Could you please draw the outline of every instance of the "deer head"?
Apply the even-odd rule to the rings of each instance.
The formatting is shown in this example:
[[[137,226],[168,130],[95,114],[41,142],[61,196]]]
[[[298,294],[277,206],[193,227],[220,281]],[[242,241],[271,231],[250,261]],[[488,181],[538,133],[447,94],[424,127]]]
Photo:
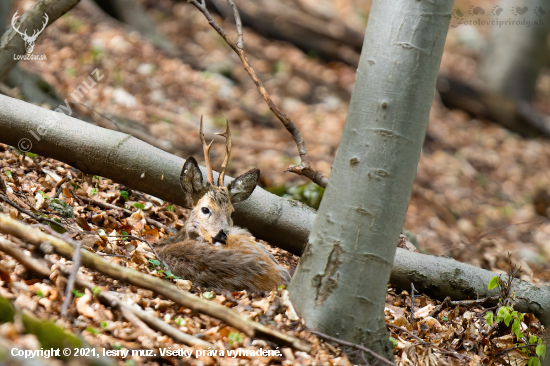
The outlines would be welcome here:
[[[26,46],[26,53],[32,53],[37,38],[47,26],[49,19],[48,15],[44,13],[44,21],[42,29],[38,31],[34,30],[33,35],[28,37],[26,28],[23,34],[15,24],[17,20],[18,10],[13,16],[11,23],[14,30],[19,34],[20,34],[24,41]]]
[[[233,225],[231,216],[234,211],[233,204],[246,200],[252,193],[258,181],[260,172],[258,169],[253,169],[241,175],[224,187],[224,178],[231,151],[231,138],[228,120],[226,132],[216,134],[226,137],[226,154],[220,172],[217,185],[214,185],[213,174],[209,156],[209,151],[213,141],[207,145],[202,130],[202,118],[201,116],[200,129],[200,136],[205,157],[207,173],[207,180],[205,181],[196,161],[191,155],[186,161],[180,175],[180,183],[189,207],[193,207],[185,226],[187,237],[215,244],[224,244],[228,231]]]

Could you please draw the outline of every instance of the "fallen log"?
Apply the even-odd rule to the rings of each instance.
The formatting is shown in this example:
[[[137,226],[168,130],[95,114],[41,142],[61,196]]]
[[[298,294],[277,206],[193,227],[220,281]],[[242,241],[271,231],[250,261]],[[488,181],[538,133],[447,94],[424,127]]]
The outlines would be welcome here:
[[[21,147],[21,141],[32,144],[32,152],[62,161],[87,173],[103,176],[137,190],[151,194],[180,205],[184,204],[179,185],[179,176],[184,160],[163,151],[125,134],[97,127],[68,116],[41,108],[0,94],[0,142]],[[397,248],[390,283],[409,290],[411,281],[416,288],[439,299],[449,296],[454,300],[460,300],[499,295],[495,292],[487,290],[487,283],[496,273],[446,258],[414,253]],[[258,187],[249,199],[236,205],[235,222],[250,229],[256,236],[295,254],[300,255],[307,241],[317,211],[297,202],[281,198]],[[539,315],[550,311],[550,288],[539,287],[524,281],[514,280],[518,299],[518,310]],[[231,177],[226,177],[226,182],[232,181]]]

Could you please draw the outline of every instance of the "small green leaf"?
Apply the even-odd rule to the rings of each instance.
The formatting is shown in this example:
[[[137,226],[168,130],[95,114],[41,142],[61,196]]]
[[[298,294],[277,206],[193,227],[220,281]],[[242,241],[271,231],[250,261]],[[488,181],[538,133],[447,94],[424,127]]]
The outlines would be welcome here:
[[[100,180],[100,177],[96,175],[95,176],[94,174],[93,179]]]
[[[529,339],[529,344],[536,344],[537,342],[537,337],[535,335],[531,335]]]
[[[68,218],[74,218],[74,213],[73,209],[68,203],[57,198],[54,198],[50,200],[49,206],[53,211],[58,212],[62,216]]]
[[[167,279],[181,279],[181,277],[179,277],[173,274],[170,270],[166,270],[165,272],[164,270],[164,274]]]
[[[98,192],[96,188],[92,188],[91,190],[91,194],[92,196],[97,194]]]
[[[497,317],[503,318],[508,315],[509,315],[509,311],[508,307],[504,306],[503,306],[498,309]]]
[[[38,191],[38,192],[44,199],[49,200],[50,198],[46,193],[41,190]]]
[[[135,360],[130,360],[132,359],[128,360],[125,361],[126,365],[131,366],[135,366],[137,365]]]
[[[495,288],[500,285],[500,278],[497,276],[495,276],[491,278],[488,285],[488,289],[491,290]]]
[[[186,324],[186,320],[184,318],[180,317],[178,317],[175,321],[178,326],[185,326]]]
[[[136,201],[133,205],[134,208],[135,206],[135,208],[143,210],[145,206],[144,205],[144,204],[137,202]]]
[[[156,266],[160,266],[161,262],[159,260],[153,259],[149,259],[148,261],[151,265]]]
[[[101,289],[99,287],[95,286],[95,288],[94,286],[92,292],[94,296],[97,296],[101,293]]]
[[[171,205],[170,205],[166,207],[167,211],[172,212],[176,211],[175,210],[175,207]]]
[[[118,344],[111,344],[111,346],[114,350],[118,350],[122,349],[123,346],[122,345],[117,343]]]
[[[202,294],[205,299],[211,299],[215,297],[214,293],[212,292],[205,292]]]
[[[71,184],[76,191],[78,189],[81,188],[77,183],[71,182]]]
[[[393,347],[397,347],[398,343],[398,341],[394,338],[390,336],[389,339],[389,340]]]
[[[41,290],[37,290],[36,292],[36,296],[41,297],[39,298],[44,298],[45,296]]]
[[[72,290],[73,295],[77,298],[79,298],[83,296],[85,296],[83,295],[85,294],[80,292],[75,289]]]
[[[120,196],[126,201],[127,201],[129,196],[128,192],[123,190],[123,191],[120,192]]]
[[[493,314],[492,312],[488,312],[484,315],[484,319],[485,318],[487,323],[489,326],[492,325],[493,321]]]
[[[520,333],[520,324],[518,320],[519,319],[515,319],[512,325],[512,329],[511,327],[512,332],[516,334],[516,336],[519,331]]]
[[[539,358],[534,357],[530,357],[528,363],[529,366],[541,366],[541,362],[540,362]]]
[[[285,287],[285,285],[281,285],[277,287],[278,292],[282,291]]]
[[[233,345],[233,342],[242,342],[243,340],[243,339],[240,333],[234,332],[230,332],[228,336],[228,338],[230,341],[230,345]]]
[[[129,233],[125,231],[121,231],[121,235],[123,235],[122,239],[125,240],[129,239],[128,238]]]
[[[546,353],[546,345],[542,344],[538,344],[536,348],[536,354],[540,357],[544,358]]]
[[[30,152],[26,152],[26,155],[30,158],[32,159],[36,157],[38,155]]]
[[[512,316],[509,314],[505,316],[503,320],[505,321],[503,322],[507,325],[505,326],[509,326],[512,319]]]
[[[448,317],[444,316],[443,316],[440,318],[444,321],[448,321]],[[492,314],[491,316],[491,323],[492,321]]]
[[[107,321],[102,321],[100,324],[101,328],[105,329],[109,326],[108,325]]]
[[[104,229],[101,228],[99,229],[98,230],[99,237],[100,236],[106,237],[107,235]]]
[[[92,334],[97,335],[100,333],[97,329],[92,327],[89,327],[84,330],[87,331]]]
[[[5,172],[6,176],[10,179],[12,179],[12,172],[8,170],[8,171]]]

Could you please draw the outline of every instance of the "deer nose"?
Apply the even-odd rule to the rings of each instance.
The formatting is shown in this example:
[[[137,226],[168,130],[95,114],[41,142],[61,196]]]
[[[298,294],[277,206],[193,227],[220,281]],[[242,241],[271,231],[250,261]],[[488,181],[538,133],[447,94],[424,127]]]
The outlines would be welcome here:
[[[224,244],[226,244],[226,242],[227,234],[222,230],[220,230],[216,236],[212,238],[213,244],[219,243]]]

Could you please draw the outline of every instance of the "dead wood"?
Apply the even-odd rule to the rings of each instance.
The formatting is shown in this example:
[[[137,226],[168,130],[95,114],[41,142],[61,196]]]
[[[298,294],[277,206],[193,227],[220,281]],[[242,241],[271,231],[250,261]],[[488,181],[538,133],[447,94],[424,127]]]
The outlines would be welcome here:
[[[534,137],[542,135],[546,137],[550,137],[550,117],[543,115],[532,108],[528,102],[515,101],[495,92],[480,89],[456,79],[449,77],[440,75],[437,84],[437,90],[444,105],[449,108],[460,109],[468,113],[477,118],[487,119],[497,123],[508,129],[525,137]]]
[[[307,153],[305,142],[301,133],[289,117],[278,108],[269,94],[263,84],[250,64],[243,48],[243,40],[241,20],[237,8],[233,2],[230,2],[234,14],[237,27],[237,43],[234,42],[213,18],[206,6],[205,0],[189,0],[197,9],[203,13],[208,22],[232,49],[239,57],[246,71],[256,86],[259,92],[275,116],[280,120],[291,135],[297,146],[301,162],[298,166],[292,165],[286,170],[304,176],[325,189],[328,183],[328,178],[324,177],[322,174],[311,167]]]
[[[267,1],[254,2],[246,1],[236,1],[241,16],[242,24],[253,29],[264,37],[286,41],[291,43],[306,53],[313,52],[327,61],[339,61],[351,65],[357,65],[359,60],[359,53],[362,47],[364,35],[362,31],[354,29],[334,19],[326,20],[298,9],[289,7],[277,2]],[[213,10],[228,19],[233,15],[231,7],[223,0],[212,0]],[[269,23],[264,19],[273,19]]]
[[[132,269],[115,265],[88,251],[81,250],[82,264],[87,267],[110,277],[138,287],[150,290],[194,311],[216,318],[241,331],[251,338],[261,338],[269,340],[283,346],[288,346],[300,351],[311,352],[311,345],[307,342],[280,332],[241,316],[233,310],[201,298],[192,295],[161,279],[147,275]],[[59,238],[42,232],[38,229],[30,227],[4,215],[0,215],[0,231],[22,239],[36,245],[46,241],[50,243],[58,254],[71,260],[74,250],[74,246]]]

